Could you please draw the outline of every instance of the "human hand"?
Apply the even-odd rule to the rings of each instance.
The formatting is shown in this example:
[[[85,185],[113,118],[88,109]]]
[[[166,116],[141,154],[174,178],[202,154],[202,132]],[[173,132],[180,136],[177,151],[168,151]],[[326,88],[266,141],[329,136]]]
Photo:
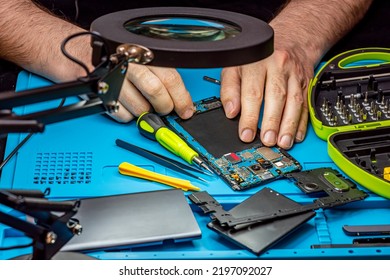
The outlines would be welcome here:
[[[277,145],[285,149],[291,148],[294,142],[302,142],[305,136],[308,120],[307,91],[308,83],[313,74],[313,65],[306,61],[303,53],[297,50],[289,51],[276,49],[270,57],[258,62],[237,67],[224,68],[221,75],[221,98],[227,118],[233,118],[241,112],[239,123],[239,136],[242,141],[249,142],[255,138],[260,114],[261,105],[264,99],[264,108],[261,127],[260,137],[263,143],[268,146]]]
[[[163,115],[170,113],[173,109],[183,119],[188,119],[194,114],[194,108],[192,100],[178,72],[172,68],[165,68],[146,66],[135,64],[129,64],[127,72],[123,84],[119,98],[119,110],[111,115],[115,120],[122,122],[128,122],[139,116],[145,112],[149,112],[153,110],[157,113]]]

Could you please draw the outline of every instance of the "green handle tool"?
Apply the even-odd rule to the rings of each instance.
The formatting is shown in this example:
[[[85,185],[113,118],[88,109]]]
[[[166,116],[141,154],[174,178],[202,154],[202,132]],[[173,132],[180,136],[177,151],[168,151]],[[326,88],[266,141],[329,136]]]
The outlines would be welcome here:
[[[141,134],[149,139],[154,140],[158,142],[165,148],[169,151],[176,155],[180,157],[190,164],[194,164],[201,167],[205,169],[211,173],[213,173],[199,156],[199,154],[190,147],[188,146],[186,142],[175,133],[169,129],[158,115],[151,113],[145,112],[138,118],[137,122],[137,126]]]

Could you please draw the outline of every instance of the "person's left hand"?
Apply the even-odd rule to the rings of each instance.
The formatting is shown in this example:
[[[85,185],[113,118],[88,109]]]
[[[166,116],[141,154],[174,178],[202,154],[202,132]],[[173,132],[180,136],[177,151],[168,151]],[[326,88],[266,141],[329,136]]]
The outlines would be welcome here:
[[[263,143],[268,146],[277,145],[285,149],[291,148],[294,142],[302,142],[305,136],[308,122],[307,89],[309,81],[313,74],[313,65],[306,61],[303,55],[282,50],[275,50],[270,57],[258,62],[237,67],[231,67],[223,69],[221,79],[221,98],[227,118],[232,118],[241,113],[239,124],[239,136],[242,141],[249,142],[255,138],[259,120],[261,106],[264,99],[264,110],[261,127],[260,137]]]

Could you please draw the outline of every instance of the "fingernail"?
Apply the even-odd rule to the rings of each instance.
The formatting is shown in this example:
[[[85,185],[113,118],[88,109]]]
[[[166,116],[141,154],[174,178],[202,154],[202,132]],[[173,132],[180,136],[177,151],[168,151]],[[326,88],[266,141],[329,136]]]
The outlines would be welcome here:
[[[241,140],[245,142],[251,142],[253,140],[254,134],[252,130],[250,129],[245,129],[241,134]]]
[[[234,109],[233,105],[234,104],[230,101],[226,103],[225,108],[226,114],[229,118],[232,114]]]
[[[274,131],[270,130],[271,131],[267,131],[264,136],[263,141],[266,144],[270,145],[274,145],[276,142],[276,133]]]
[[[295,137],[297,142],[302,142],[303,141],[305,136],[304,135],[302,132],[297,132],[296,136]]]
[[[293,144],[293,140],[291,136],[289,135],[285,135],[281,137],[280,145],[278,145],[284,148],[291,148]]]
[[[194,112],[194,111],[189,109],[185,111],[182,117],[183,119],[187,119],[191,117],[192,117],[192,116]]]

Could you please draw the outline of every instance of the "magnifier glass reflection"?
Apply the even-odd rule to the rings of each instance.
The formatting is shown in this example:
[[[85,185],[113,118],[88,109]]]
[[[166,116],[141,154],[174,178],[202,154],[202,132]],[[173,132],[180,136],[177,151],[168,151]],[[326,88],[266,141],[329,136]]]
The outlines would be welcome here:
[[[198,41],[216,41],[223,40],[234,37],[241,32],[240,27],[231,24],[218,22],[210,20],[197,19],[173,17],[174,18],[131,20],[124,25],[125,29],[132,33],[158,39],[169,40]]]

